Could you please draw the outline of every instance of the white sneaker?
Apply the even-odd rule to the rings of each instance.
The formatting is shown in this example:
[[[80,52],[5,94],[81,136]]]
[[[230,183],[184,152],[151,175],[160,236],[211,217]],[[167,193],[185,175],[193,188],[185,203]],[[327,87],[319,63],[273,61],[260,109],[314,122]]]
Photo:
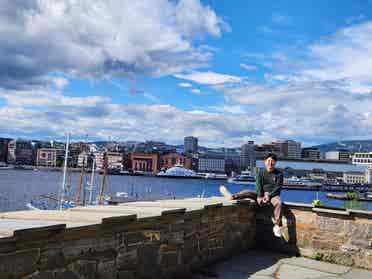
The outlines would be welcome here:
[[[219,189],[220,193],[226,198],[230,200],[232,199],[232,195],[230,191],[229,192],[225,186],[221,185]]]
[[[274,225],[273,230],[274,235],[277,237],[282,237],[281,227],[277,226],[279,225]]]

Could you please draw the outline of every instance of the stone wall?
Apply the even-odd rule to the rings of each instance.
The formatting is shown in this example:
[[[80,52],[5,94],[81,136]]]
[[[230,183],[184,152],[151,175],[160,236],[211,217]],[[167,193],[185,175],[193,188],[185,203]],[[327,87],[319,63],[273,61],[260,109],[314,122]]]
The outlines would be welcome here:
[[[269,207],[257,209],[257,242],[256,246],[259,248],[271,249],[288,253],[299,254],[317,259],[336,263],[349,266],[355,266],[370,269],[372,270],[372,212],[353,210],[347,210],[324,208],[315,208],[310,205],[290,203],[286,203],[284,217],[285,234],[288,236],[288,242],[274,237],[272,230],[273,225],[271,220],[272,208]]]
[[[250,248],[254,245],[256,229],[255,224],[255,204],[248,201],[244,201],[235,205],[223,206],[219,204],[205,207],[201,210],[195,210],[187,212],[180,210],[165,212],[160,216],[138,219],[134,216],[116,217],[104,219],[101,224],[67,229],[65,225],[59,225],[48,227],[15,231],[14,236],[0,239],[0,278],[25,278],[29,279],[56,278],[87,278],[91,279],[100,278],[191,278],[191,273],[201,267]]]
[[[0,238],[0,278],[22,278],[27,279],[62,278],[82,279],[125,278],[191,278],[193,272],[204,266],[231,256],[250,248],[267,249],[306,256],[335,263],[372,269],[372,212],[318,208],[303,204],[286,203],[284,218],[285,233],[289,237],[288,242],[274,237],[272,230],[272,207],[256,207],[255,203],[248,200],[229,205],[215,204],[206,206],[201,209],[187,211],[178,209],[165,211],[159,216],[138,219],[136,215],[105,218],[100,224],[71,228],[62,225],[14,231],[13,237]]]

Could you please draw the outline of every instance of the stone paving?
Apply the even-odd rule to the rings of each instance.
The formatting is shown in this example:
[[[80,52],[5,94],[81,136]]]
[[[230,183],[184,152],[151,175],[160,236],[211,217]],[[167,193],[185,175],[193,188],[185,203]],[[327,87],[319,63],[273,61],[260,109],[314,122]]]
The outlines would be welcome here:
[[[220,278],[227,279],[243,279],[250,278],[261,279],[270,278],[283,279],[281,278],[290,279],[314,278],[321,279],[335,279],[339,278],[352,279],[372,279],[372,271],[348,267],[319,261],[314,260],[302,257],[289,257],[282,255],[269,252],[255,251],[250,252],[234,257],[224,262],[219,263],[204,270],[195,276],[194,279]]]

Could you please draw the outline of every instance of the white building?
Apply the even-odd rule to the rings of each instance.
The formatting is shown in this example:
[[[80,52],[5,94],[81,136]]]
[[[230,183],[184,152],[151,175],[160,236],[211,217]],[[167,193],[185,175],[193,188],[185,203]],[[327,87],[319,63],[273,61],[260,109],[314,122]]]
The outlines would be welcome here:
[[[57,149],[53,148],[39,148],[37,151],[37,155],[36,159],[37,163],[37,166],[52,167],[56,167],[57,163]]]
[[[365,173],[361,172],[344,172],[343,175],[343,182],[349,184],[362,184],[366,183],[366,177]]]
[[[106,152],[107,160],[108,168],[111,169],[122,169],[123,165],[123,154],[119,152]],[[104,154],[105,152],[97,152],[96,154],[95,152],[96,167],[99,169],[103,169],[104,167]]]
[[[217,172],[221,173],[225,172],[225,161],[224,159],[212,158],[199,158],[198,163],[198,171],[201,172]]]
[[[241,149],[240,160],[240,169],[243,170],[249,170],[253,171],[254,170],[256,166],[256,162],[255,151],[254,141],[248,141],[248,143],[243,145],[242,145]]]
[[[365,173],[365,183],[370,184],[372,184],[372,168],[366,168]]]
[[[372,152],[357,152],[352,155],[352,162],[353,164],[366,166],[365,172],[364,177],[365,175],[365,183],[372,184]]]
[[[348,151],[329,151],[325,153],[325,159],[330,160],[345,161],[349,161],[350,159],[350,152]]]
[[[353,164],[364,165],[372,167],[372,152],[367,153],[365,152],[357,152],[359,153],[354,153],[354,155],[352,157],[352,162]]]
[[[288,140],[286,141],[287,145],[287,158],[292,159],[301,159],[301,142],[297,142],[292,140]]]

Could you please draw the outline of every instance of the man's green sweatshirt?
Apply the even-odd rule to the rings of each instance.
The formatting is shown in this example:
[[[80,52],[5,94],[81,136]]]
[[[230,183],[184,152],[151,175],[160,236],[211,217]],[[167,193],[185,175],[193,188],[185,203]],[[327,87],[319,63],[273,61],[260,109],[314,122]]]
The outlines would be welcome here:
[[[281,188],[283,184],[283,176],[282,172],[276,169],[270,172],[266,169],[260,169],[256,177],[256,186],[257,196],[259,197],[263,197],[265,192],[269,192],[270,199],[271,198],[280,195]]]

